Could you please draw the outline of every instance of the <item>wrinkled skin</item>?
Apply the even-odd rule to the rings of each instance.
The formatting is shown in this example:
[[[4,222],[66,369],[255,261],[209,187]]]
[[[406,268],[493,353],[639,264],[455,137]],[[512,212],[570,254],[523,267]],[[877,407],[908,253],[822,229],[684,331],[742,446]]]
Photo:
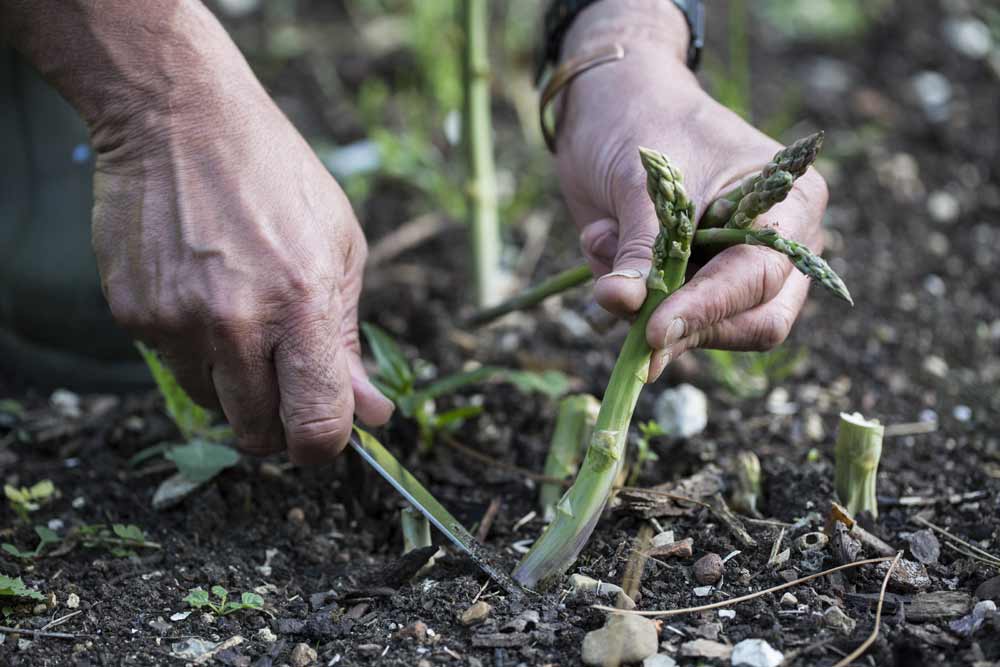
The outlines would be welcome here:
[[[580,235],[581,250],[599,278],[594,289],[597,302],[610,312],[626,317],[638,310],[646,295],[644,279],[650,269],[652,244],[659,228],[645,186],[645,176],[636,149],[641,145],[664,152],[683,174],[686,189],[700,217],[709,203],[746,175],[758,170],[781,146],[711,99],[701,88],[683,61],[687,34],[681,14],[670,3],[633,1],[644,13],[630,17],[623,11],[612,16],[614,3],[598,3],[582,13],[568,35],[563,52],[567,58],[617,40],[626,45],[625,59],[587,71],[573,82],[563,97],[556,158],[561,185]],[[723,251],[705,263],[689,281],[654,313],[647,330],[647,341],[654,350],[648,379],[656,379],[670,360],[695,347],[766,351],[785,340],[806,298],[809,282],[781,255],[759,247],[739,246]],[[826,184],[812,168],[795,185],[787,200],[773,208],[756,224],[775,225],[782,234],[821,252],[823,239],[821,223],[827,200]],[[682,41],[663,40],[664,35],[682,35]]]

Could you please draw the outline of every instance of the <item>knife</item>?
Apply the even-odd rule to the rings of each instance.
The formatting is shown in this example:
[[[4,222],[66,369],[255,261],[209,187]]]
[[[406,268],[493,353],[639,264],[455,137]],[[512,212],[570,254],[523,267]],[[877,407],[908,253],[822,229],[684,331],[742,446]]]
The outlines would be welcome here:
[[[411,505],[417,509],[453,543],[468,554],[475,564],[507,592],[513,595],[520,595],[525,590],[498,566],[499,559],[489,549],[477,541],[471,533],[433,497],[431,493],[410,473],[398,461],[375,437],[355,426],[350,439],[350,446],[405,498]]]

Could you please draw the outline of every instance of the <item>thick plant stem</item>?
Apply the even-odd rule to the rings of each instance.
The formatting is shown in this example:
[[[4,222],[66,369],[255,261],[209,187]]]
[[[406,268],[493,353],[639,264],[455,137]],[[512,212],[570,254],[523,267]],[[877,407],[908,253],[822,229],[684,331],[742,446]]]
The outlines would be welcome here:
[[[605,505],[614,482],[624,462],[626,435],[638,398],[647,378],[651,349],[646,341],[646,330],[650,317],[659,305],[682,284],[693,235],[694,208],[683,189],[680,173],[658,152],[640,148],[642,163],[647,172],[647,189],[654,204],[660,225],[660,232],[654,244],[652,269],[647,280],[647,297],[629,331],[612,372],[581,469],[573,485],[557,504],[555,518],[514,571],[513,578],[524,586],[545,588],[572,565],[589,538]]]
[[[592,279],[593,275],[589,267],[585,264],[571,268],[546,279],[537,285],[532,286],[495,306],[474,313],[466,322],[468,326],[477,327],[493,321],[511,312],[531,308],[549,297],[585,283]]]
[[[488,53],[489,15],[487,0],[462,0],[462,16],[465,33],[463,66],[464,90],[464,136],[470,180],[467,185],[468,210],[475,278],[476,304],[481,308],[493,305],[500,297],[500,260],[501,250],[490,102],[490,69]]]
[[[560,479],[568,479],[577,473],[579,462],[586,448],[600,408],[600,402],[591,394],[578,394],[563,398],[560,402],[557,420],[545,462],[544,476]],[[545,520],[550,522],[555,516],[555,506],[564,491],[563,485],[548,482],[541,485],[539,491],[539,504]]]
[[[431,539],[430,524],[426,518],[411,506],[407,506],[400,510],[400,522],[403,541],[403,554],[418,548],[428,547],[432,545]]]
[[[873,517],[877,517],[878,513],[876,494],[877,472],[881,454],[884,428],[877,420],[867,420],[858,412],[851,414],[841,413],[835,448],[835,485],[837,493],[851,515],[856,516],[861,512],[868,511]]]

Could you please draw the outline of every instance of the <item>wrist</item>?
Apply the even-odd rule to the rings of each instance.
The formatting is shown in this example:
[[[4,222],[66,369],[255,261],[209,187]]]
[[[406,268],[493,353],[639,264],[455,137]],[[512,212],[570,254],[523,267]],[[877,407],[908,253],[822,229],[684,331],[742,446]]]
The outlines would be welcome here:
[[[563,60],[585,53],[609,42],[620,42],[627,50],[638,49],[654,49],[671,61],[686,67],[690,31],[683,13],[671,0],[606,0],[595,3],[583,10],[574,21],[566,35],[562,50]]]

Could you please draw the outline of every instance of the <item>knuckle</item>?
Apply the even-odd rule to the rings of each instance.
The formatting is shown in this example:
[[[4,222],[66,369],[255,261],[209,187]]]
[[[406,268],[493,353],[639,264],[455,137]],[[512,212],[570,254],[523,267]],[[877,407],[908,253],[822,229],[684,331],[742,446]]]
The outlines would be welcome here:
[[[773,252],[768,252],[760,258],[761,263],[760,283],[758,287],[758,291],[751,300],[755,306],[770,301],[780,292],[786,280],[791,267],[789,262],[785,257]]]
[[[755,331],[754,342],[760,350],[769,350],[783,343],[787,338],[792,328],[793,320],[790,314],[786,310],[782,309],[761,318],[760,323]]]
[[[285,436],[291,448],[312,450],[327,450],[336,451],[343,447],[349,436],[351,425],[350,420],[340,416],[326,414],[318,417],[315,412],[309,412],[302,411],[292,413],[285,421]]]

